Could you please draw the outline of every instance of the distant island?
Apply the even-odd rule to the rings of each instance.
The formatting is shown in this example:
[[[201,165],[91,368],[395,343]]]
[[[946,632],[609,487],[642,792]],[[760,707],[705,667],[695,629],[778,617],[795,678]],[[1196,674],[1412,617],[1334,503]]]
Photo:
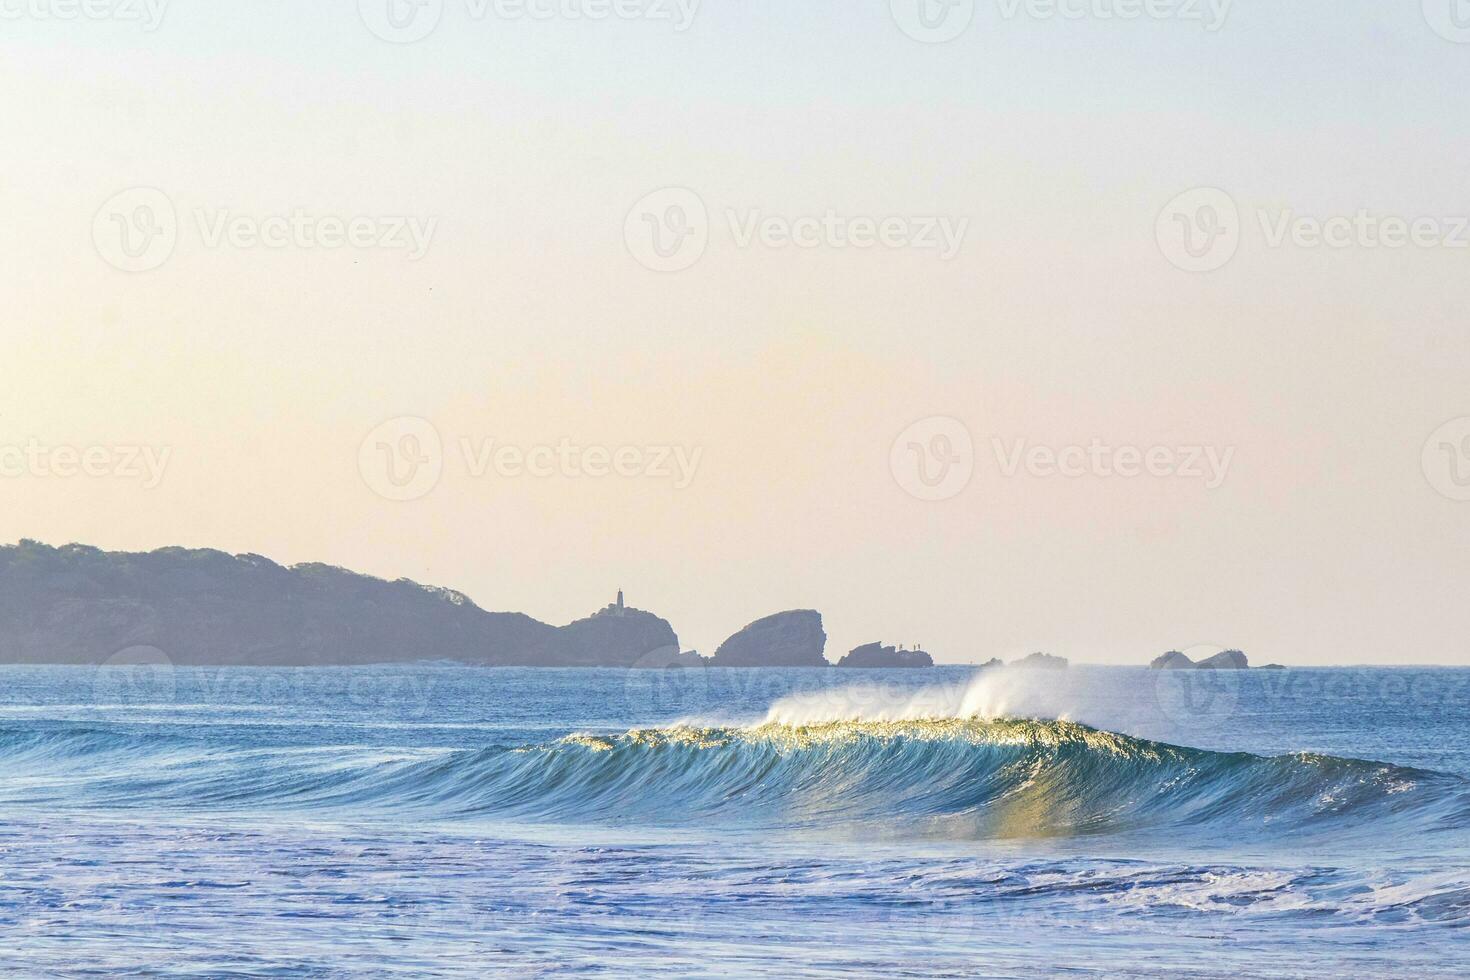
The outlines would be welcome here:
[[[1036,652],[1020,660],[1014,662],[1009,666],[1030,669],[1066,669],[1069,665],[1069,661],[1065,658],[1060,657],[1040,652]]]
[[[1158,670],[1177,670],[1181,669],[1192,670],[1249,669],[1248,657],[1240,650],[1227,650],[1200,661],[1195,661],[1179,651],[1171,651],[1156,658],[1150,663],[1150,668]],[[1270,669],[1284,669],[1277,665],[1271,665]]]
[[[711,662],[712,666],[746,667],[754,666],[827,667],[824,651],[827,638],[820,613],[812,610],[795,610],[776,614],[751,623],[726,640],[717,650]]]

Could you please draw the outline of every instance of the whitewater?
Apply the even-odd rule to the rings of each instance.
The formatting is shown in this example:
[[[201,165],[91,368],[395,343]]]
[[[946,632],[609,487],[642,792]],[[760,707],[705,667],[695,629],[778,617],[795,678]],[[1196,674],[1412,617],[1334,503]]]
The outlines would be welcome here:
[[[377,668],[0,668],[0,966],[9,975],[63,975],[740,976],[1329,975],[1464,975],[1470,914],[1470,670],[1383,670],[1165,674],[1134,669],[1076,668],[1069,671],[495,670],[436,664]]]

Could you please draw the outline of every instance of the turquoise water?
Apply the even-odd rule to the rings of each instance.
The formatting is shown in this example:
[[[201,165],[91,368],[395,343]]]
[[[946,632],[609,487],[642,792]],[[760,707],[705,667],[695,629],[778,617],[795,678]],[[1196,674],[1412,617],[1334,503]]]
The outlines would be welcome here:
[[[1027,671],[692,670],[688,671],[492,670],[449,665],[326,669],[178,668],[163,660],[126,667],[0,667],[0,967],[9,976],[622,976],[1465,975],[1470,952],[1470,671],[1396,669],[1171,673],[1115,668]]]

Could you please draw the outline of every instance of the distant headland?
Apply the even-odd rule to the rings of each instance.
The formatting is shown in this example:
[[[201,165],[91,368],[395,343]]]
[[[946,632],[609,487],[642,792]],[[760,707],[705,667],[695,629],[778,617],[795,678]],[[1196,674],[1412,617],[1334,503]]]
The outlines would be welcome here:
[[[17,545],[0,547],[0,663],[97,664],[135,647],[155,647],[176,664],[278,666],[355,665],[443,660],[494,666],[647,668],[740,667],[831,667],[822,615],[813,609],[786,610],[751,622],[726,639],[711,658],[684,650],[671,623],[655,614],[626,605],[624,594],[588,617],[557,627],[518,612],[486,612],[461,592],[401,579],[389,581],[319,563],[283,566],[259,555],[170,547],[144,553],[109,552],[77,543],[58,547],[24,539]],[[929,669],[936,663],[924,649],[871,642],[854,648],[835,665],[847,669]],[[1245,655],[1233,650],[1199,664],[1176,652],[1154,660],[1155,669],[1246,667]],[[1010,666],[1059,670],[1068,666],[1067,659],[1037,652]],[[981,668],[1006,666],[993,659]]]

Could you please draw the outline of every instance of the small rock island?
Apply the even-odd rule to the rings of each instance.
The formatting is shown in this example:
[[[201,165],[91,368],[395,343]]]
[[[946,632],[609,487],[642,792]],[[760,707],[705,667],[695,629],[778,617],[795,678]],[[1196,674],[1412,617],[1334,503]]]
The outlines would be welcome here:
[[[931,655],[920,649],[909,650],[884,645],[879,641],[854,648],[836,665],[840,668],[869,668],[898,669],[931,668],[935,666]]]
[[[793,610],[772,615],[749,624],[730,637],[716,651],[710,666],[719,667],[830,667],[823,654],[827,638],[821,614],[813,610]]]
[[[1014,662],[1009,666],[1030,669],[1066,669],[1069,665],[1069,661],[1065,658],[1040,652],[1036,652],[1020,660]]]
[[[1150,669],[1161,670],[1179,670],[1204,669],[1208,670],[1227,669],[1248,669],[1249,665],[1247,656],[1239,650],[1227,650],[1200,661],[1195,661],[1179,651],[1170,651],[1154,659],[1150,664]]]

